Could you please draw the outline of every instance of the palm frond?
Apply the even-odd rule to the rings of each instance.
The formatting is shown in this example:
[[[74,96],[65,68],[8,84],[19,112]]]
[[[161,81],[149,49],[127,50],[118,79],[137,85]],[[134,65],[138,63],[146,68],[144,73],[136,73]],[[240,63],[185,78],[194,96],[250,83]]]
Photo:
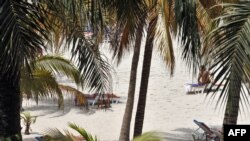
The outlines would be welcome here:
[[[59,16],[64,24],[63,26],[66,30],[62,33],[66,36],[66,43],[71,50],[72,58],[78,62],[78,69],[80,69],[81,75],[85,75],[81,79],[85,82],[84,87],[90,88],[90,91],[98,91],[96,92],[105,91],[109,91],[106,89],[111,89],[109,84],[111,77],[109,70],[109,66],[100,55],[98,45],[102,41],[103,27],[103,9],[100,1],[88,0],[77,0],[69,1],[65,0],[61,1],[62,0],[52,1],[51,7],[49,10],[53,12],[53,16]],[[84,34],[85,31],[93,33],[93,37],[87,39]]]
[[[66,130],[65,131],[66,134],[65,134],[59,130],[57,129],[47,129],[46,133],[47,133],[45,141],[76,141],[76,140],[73,135],[74,134],[72,134]]]
[[[62,108],[63,106],[63,98],[62,93],[55,78],[50,71],[42,70],[37,69],[32,71],[32,75],[30,75],[26,72],[23,72],[22,70],[20,85],[21,93],[26,95],[29,99],[31,97],[35,98],[35,99],[38,104],[38,98],[51,97],[55,97],[55,93],[58,98],[59,102],[59,108]]]
[[[9,0],[7,1],[1,1],[0,6],[0,38],[1,38],[0,45],[0,62],[1,66],[0,70],[1,74],[0,73],[1,77],[6,77],[13,78],[13,82],[16,82],[18,76],[20,72],[20,68],[23,64],[25,60],[33,59],[41,52],[44,47],[44,39],[47,39],[47,34],[48,32],[44,29],[49,28],[44,21],[44,17],[39,14],[42,13],[41,5],[37,3],[37,5],[23,1],[15,0]]]
[[[104,60],[105,58],[104,59],[105,56],[101,54],[98,47],[89,40],[85,40],[82,38],[78,38],[78,40],[74,41],[73,52],[74,59],[78,62],[77,66],[81,73],[82,78],[84,82],[84,87],[90,89],[90,91],[94,91],[102,93],[104,93],[111,90],[111,83],[112,79],[110,71],[110,66],[106,60]]]
[[[170,23],[171,15],[170,11],[171,7],[169,4],[171,4],[171,2],[168,3],[167,1],[161,1],[160,6],[160,12],[159,17],[157,22],[156,35],[155,40],[159,47],[158,48],[161,55],[164,61],[169,68],[170,69],[170,73],[172,76],[174,69],[175,63],[175,59],[173,49],[173,45],[170,28],[171,27]],[[165,24],[162,24],[163,23]]]
[[[197,69],[198,64],[199,66],[200,60],[200,56],[199,52],[200,48],[200,37],[198,29],[196,13],[196,4],[195,0],[176,0],[175,5],[175,17],[177,25],[178,30],[178,39],[180,43],[183,48],[182,54],[182,58],[186,61],[189,67],[192,68],[193,72],[196,73]]]
[[[213,43],[213,47],[210,53],[212,59],[213,65],[211,68],[215,77],[215,83],[224,84],[223,90],[220,96],[219,101],[223,102],[226,99],[232,98],[236,94],[240,92],[245,97],[250,92],[243,89],[243,77],[245,78],[244,83],[250,82],[248,67],[244,67],[250,63],[250,59],[249,57],[250,51],[249,47],[250,41],[248,34],[250,31],[250,17],[249,19],[250,12],[250,8],[249,10],[250,3],[246,1],[242,1],[241,3],[237,4],[224,4],[225,12],[220,18],[223,22],[221,26],[213,31],[207,40],[208,41]]]
[[[80,127],[75,124],[71,123],[69,123],[68,126],[79,134],[80,134],[80,136],[76,135],[78,136],[72,134],[72,133],[67,130],[64,130],[64,133],[57,129],[49,129],[46,131],[48,138],[46,141],[78,141],[77,137],[80,137],[87,141],[98,141],[98,139],[87,132],[87,131]]]
[[[198,0],[201,5],[199,6],[201,6],[205,9],[206,9],[208,16],[213,19],[214,18],[218,17],[221,13],[223,11],[223,7],[219,6],[219,4],[226,2],[233,1],[231,0],[212,0],[206,1],[202,0]]]
[[[117,0],[110,0],[106,1],[102,1],[103,6],[110,11],[115,15],[117,21],[116,26],[116,30],[114,34],[111,39],[111,51],[113,51],[113,58],[117,60],[117,62],[118,66],[120,62],[121,62],[122,58],[126,52],[131,50],[131,46],[133,46],[136,37],[136,33],[138,30],[139,26],[144,26],[148,8],[146,4],[145,4],[143,0],[132,1],[130,0],[121,1]]]
[[[165,23],[169,25],[169,29],[171,29],[173,36],[176,36],[177,32],[176,22],[175,19],[175,15],[174,11],[175,1],[173,0],[166,0],[168,1],[162,0],[158,0],[158,3],[160,7],[159,6],[160,13],[164,16],[162,17],[166,20],[164,21],[168,23]]]
[[[74,129],[76,131],[87,141],[98,141],[97,137],[95,136],[93,136],[90,134],[84,129],[80,127],[73,123],[70,123],[68,124],[70,128]]]
[[[37,58],[35,61],[31,62],[34,64],[34,67],[39,69],[48,71],[54,73],[54,77],[55,76],[58,74],[66,76],[70,79],[74,81],[78,86],[83,85],[84,81],[80,79],[80,73],[76,67],[68,60],[62,57],[54,55],[53,56],[47,55]]]
[[[216,10],[216,8],[207,9],[207,7],[204,7],[201,1],[198,0],[197,3],[197,10],[196,8],[198,26],[201,40],[202,42],[202,46],[200,50],[201,58],[201,64],[206,65],[210,65],[208,61],[209,59],[209,55],[208,55],[210,48],[211,50],[211,46],[210,42],[204,42],[204,40],[209,33],[218,26],[219,23],[217,22],[213,22],[212,18],[209,12],[210,11],[213,9],[215,12]]]

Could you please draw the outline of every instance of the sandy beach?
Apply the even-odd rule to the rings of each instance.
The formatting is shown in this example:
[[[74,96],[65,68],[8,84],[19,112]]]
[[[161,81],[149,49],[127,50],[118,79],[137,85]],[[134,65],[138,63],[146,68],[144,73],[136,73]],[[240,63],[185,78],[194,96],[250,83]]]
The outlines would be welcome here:
[[[192,78],[185,65],[186,64],[179,59],[181,58],[176,58],[176,66],[174,76],[170,77],[169,72],[166,68],[156,52],[154,52],[151,68],[147,101],[146,112],[143,131],[158,131],[163,132],[166,138],[171,141],[187,141],[192,140],[191,134],[198,126],[194,124],[193,119],[204,122],[208,125],[213,127],[215,126],[219,127],[222,126],[224,110],[219,108],[215,109],[215,105],[218,95],[215,96],[215,100],[211,101],[209,97],[204,94],[189,95],[185,94],[184,85],[187,83],[196,82],[196,80]],[[33,133],[43,133],[46,129],[50,128],[67,129],[67,123],[72,122],[84,128],[91,133],[96,136],[102,141],[118,141],[119,136],[123,115],[124,115],[131,63],[131,56],[128,55],[126,60],[121,63],[119,67],[115,68],[116,72],[116,76],[114,82],[113,90],[116,95],[123,97],[121,100],[123,102],[116,104],[112,104],[112,108],[105,110],[91,109],[87,111],[74,106],[72,102],[72,99],[66,100],[65,105],[66,104],[64,112],[57,110],[56,104],[51,104],[53,100],[45,101],[46,100],[40,101],[38,106],[32,101],[25,100],[23,106],[26,111],[30,111],[32,115],[38,116],[36,123],[31,126]],[[133,118],[131,126],[131,136],[133,132],[134,118],[137,103],[141,69],[142,63],[142,55],[141,58],[138,70],[138,77]],[[241,114],[238,121],[239,124],[250,123],[249,113]]]

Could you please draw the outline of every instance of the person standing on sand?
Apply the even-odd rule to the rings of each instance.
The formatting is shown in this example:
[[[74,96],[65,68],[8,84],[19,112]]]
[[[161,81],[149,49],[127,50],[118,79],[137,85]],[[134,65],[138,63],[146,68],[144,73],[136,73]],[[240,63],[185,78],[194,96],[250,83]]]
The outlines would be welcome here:
[[[205,66],[203,64],[200,68],[200,71],[198,77],[198,84],[209,84],[211,82],[210,75],[209,71],[207,71]]]

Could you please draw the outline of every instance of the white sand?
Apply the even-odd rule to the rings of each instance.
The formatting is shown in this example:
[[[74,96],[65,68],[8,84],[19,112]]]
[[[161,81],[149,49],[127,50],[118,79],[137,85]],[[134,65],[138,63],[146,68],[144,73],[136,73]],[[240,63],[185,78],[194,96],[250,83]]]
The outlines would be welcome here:
[[[204,94],[192,95],[186,95],[184,89],[184,83],[192,82],[192,78],[182,62],[177,58],[176,68],[175,70],[174,77],[170,78],[169,73],[165,68],[157,53],[154,52],[151,69],[150,79],[148,92],[146,112],[143,131],[145,132],[154,130],[164,132],[166,136],[166,138],[172,141],[178,141],[191,140],[191,132],[198,127],[193,122],[194,119],[205,122],[208,126],[221,126],[222,124],[224,111],[215,110],[215,99],[213,103],[209,102],[209,97],[206,98]],[[77,124],[96,136],[103,141],[109,141],[118,140],[125,107],[125,99],[123,103],[113,104],[111,109],[107,110],[95,110],[93,109],[87,112],[78,108],[72,107],[71,102],[65,103],[71,106],[65,106],[65,112],[56,110],[56,105],[46,103],[42,103],[37,106],[34,106],[34,102],[25,102],[24,108],[32,113],[32,115],[38,115],[37,121],[32,127],[32,132],[36,132],[40,133],[44,131],[48,128],[53,128],[66,129],[69,121]],[[117,69],[117,78],[115,79],[114,92],[117,95],[126,97],[127,93],[129,79],[131,55],[130,59],[123,62]],[[140,75],[138,75],[137,87],[135,103],[131,128],[131,136],[133,132],[134,120],[139,88]],[[250,123],[249,114],[239,116],[239,124]],[[138,72],[141,72],[142,63],[140,63]]]

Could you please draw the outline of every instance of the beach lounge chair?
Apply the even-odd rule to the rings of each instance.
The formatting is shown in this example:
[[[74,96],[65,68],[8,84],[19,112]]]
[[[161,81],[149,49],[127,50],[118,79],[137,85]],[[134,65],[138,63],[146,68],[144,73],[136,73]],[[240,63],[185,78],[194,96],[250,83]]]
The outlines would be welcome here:
[[[206,86],[207,85],[201,84],[189,84],[189,83],[185,85],[185,89],[187,94],[196,94],[201,93],[202,94],[203,93]]]
[[[212,85],[211,83],[207,84],[193,84],[187,83],[185,86],[186,94],[199,94],[199,93],[201,94],[209,92],[216,92],[218,89],[219,91],[223,89],[221,88],[217,89],[218,86],[221,87],[225,86],[222,83],[221,85],[215,84]]]
[[[197,126],[198,125],[199,128],[192,133],[192,136],[194,141],[222,141],[222,133],[220,131],[210,128],[205,124],[202,122],[200,122],[196,120],[194,120],[194,122]],[[201,130],[203,131],[200,131]]]

